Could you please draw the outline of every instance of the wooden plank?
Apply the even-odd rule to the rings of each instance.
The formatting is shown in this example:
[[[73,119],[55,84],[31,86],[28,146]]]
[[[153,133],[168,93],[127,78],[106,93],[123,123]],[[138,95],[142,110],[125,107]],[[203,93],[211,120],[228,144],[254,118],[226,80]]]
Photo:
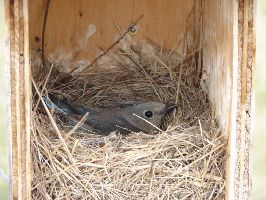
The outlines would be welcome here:
[[[207,76],[208,90],[214,109],[214,116],[217,118],[224,133],[228,135],[231,128],[230,120],[231,122],[231,112],[230,112],[232,104],[233,89],[234,69],[238,67],[234,62],[234,39],[238,39],[234,37],[234,26],[236,23],[234,19],[236,6],[235,1],[227,0],[207,0],[205,3],[203,23],[204,23],[204,30],[202,34],[203,52],[203,70]]]
[[[228,135],[228,156],[226,172],[226,199],[249,199],[251,190],[250,165],[251,127],[252,122],[254,99],[254,80],[255,58],[255,29],[256,7],[256,0],[243,0],[237,1],[225,0],[205,1],[204,24],[203,58],[204,70],[207,74],[209,87],[209,95],[214,107],[214,113],[219,122],[224,133]]]
[[[254,118],[254,81],[256,50],[256,30],[255,32],[256,24],[256,0],[242,0],[238,2],[238,31],[239,35],[238,40],[238,60],[239,64],[238,73],[237,92],[238,96],[237,107],[237,112],[236,129],[237,133],[236,144],[237,148],[236,150],[235,171],[234,189],[235,199],[245,200],[250,199],[251,189],[251,174],[250,170],[251,166],[251,159],[250,155],[251,151],[251,131],[252,121]]]
[[[12,149],[11,154],[12,158],[11,163],[11,177],[12,175],[11,184],[12,186],[11,193],[13,199],[31,199],[31,187],[30,142],[30,117],[31,107],[30,103],[31,93],[30,75],[29,56],[29,47],[28,16],[28,7],[27,0],[5,0],[6,20],[8,27],[8,36],[9,40],[8,42],[9,56],[9,61],[10,97],[10,117],[11,115],[10,123],[11,131],[10,135],[11,147]]]
[[[208,86],[209,96],[211,100],[213,108],[213,113],[219,123],[223,133],[228,137],[228,150],[227,148],[228,159],[226,165],[226,199],[234,199],[232,194],[234,182],[234,177],[235,163],[234,163],[236,156],[235,154],[236,148],[235,142],[236,138],[236,115],[237,89],[236,85],[238,64],[238,22],[237,20],[238,10],[236,1],[226,0],[207,0],[205,2],[203,24],[204,22],[203,35],[203,68]]]
[[[45,34],[46,48],[47,54],[52,53],[59,48],[63,48],[66,54],[77,48],[80,42],[84,45],[84,49],[79,55],[79,59],[86,58],[92,61],[100,52],[99,47],[106,48],[110,46],[120,34],[115,24],[116,22],[124,30],[138,18],[142,15],[144,15],[143,19],[139,22],[139,31],[135,34],[134,38],[143,38],[147,37],[158,44],[162,44],[164,48],[172,49],[177,40],[184,31],[186,23],[186,19],[194,4],[194,0],[170,0],[166,1],[158,0],[100,0],[81,0],[77,1],[73,0],[58,0],[54,1],[50,1],[50,3]],[[39,49],[41,46],[41,41],[43,18],[46,4],[46,0],[40,0],[36,1],[30,1],[29,8],[30,22],[30,44],[33,49]],[[89,29],[90,25],[97,30],[86,42],[84,35]]]

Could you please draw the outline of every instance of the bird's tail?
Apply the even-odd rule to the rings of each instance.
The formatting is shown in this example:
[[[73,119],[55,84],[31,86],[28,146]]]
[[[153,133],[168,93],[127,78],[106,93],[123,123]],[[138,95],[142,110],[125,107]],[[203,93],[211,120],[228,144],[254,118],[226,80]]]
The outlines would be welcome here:
[[[61,100],[56,97],[53,95],[49,94],[49,98],[45,96],[43,96],[43,99],[49,109],[55,110],[55,111],[65,115],[73,115],[77,114],[77,112],[73,105],[67,102],[68,101]]]

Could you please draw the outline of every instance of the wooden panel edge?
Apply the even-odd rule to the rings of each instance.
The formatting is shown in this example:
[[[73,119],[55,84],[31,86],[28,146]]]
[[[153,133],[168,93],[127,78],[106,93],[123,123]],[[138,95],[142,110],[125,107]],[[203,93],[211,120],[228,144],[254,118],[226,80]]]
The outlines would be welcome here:
[[[236,143],[237,133],[236,129],[237,107],[237,101],[238,97],[237,92],[238,68],[239,68],[238,55],[238,50],[239,52],[238,45],[238,5],[237,1],[234,1],[233,4],[234,9],[233,14],[233,29],[232,33],[233,33],[232,37],[233,41],[233,56],[232,65],[233,63],[232,70],[232,90],[231,95],[230,116],[230,124],[228,132],[229,137],[228,140],[228,146],[227,153],[228,157],[226,165],[226,194],[225,199],[230,199],[230,200],[235,198],[234,186],[235,176],[235,172],[237,155],[236,150],[237,148]]]
[[[11,160],[10,164],[11,182],[11,199],[31,199],[31,184],[30,155],[30,115],[31,111],[30,102],[30,94],[31,89],[30,78],[29,53],[28,30],[28,4],[27,0],[5,0],[6,22],[8,29],[8,35],[7,48],[9,53],[7,62],[9,74],[8,76],[9,80],[10,100],[9,112],[10,118],[10,126]]]
[[[251,148],[251,141],[252,137],[251,134],[252,118],[254,111],[254,75],[255,69],[256,41],[255,33],[256,21],[256,0],[239,0],[238,3],[238,59],[239,66],[238,68],[237,93],[237,105],[236,128],[236,156],[234,174],[234,199],[238,199],[243,200],[250,199],[251,189],[251,160],[250,156]]]
[[[6,80],[11,80],[10,75],[10,45],[11,37],[10,32],[10,28],[12,21],[10,18],[10,14],[8,2],[9,1],[5,0],[4,3],[5,28],[6,34],[5,34],[4,59],[6,71]],[[8,126],[7,133],[11,135],[8,138],[8,151],[9,155],[8,156],[9,160],[9,164],[8,168],[9,172],[9,177],[12,177],[12,165],[13,161],[12,150],[12,133],[11,114],[11,83],[7,81],[7,89],[6,94],[7,108]],[[14,181],[16,180],[9,178],[9,189],[8,193],[9,199],[11,199],[12,193],[18,188],[13,187]]]

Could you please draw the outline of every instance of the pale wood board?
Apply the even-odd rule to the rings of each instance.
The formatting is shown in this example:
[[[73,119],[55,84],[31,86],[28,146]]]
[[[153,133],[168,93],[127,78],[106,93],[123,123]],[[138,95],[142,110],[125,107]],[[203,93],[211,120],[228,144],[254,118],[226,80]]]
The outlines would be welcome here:
[[[22,0],[12,1],[6,0],[5,4],[7,25],[8,25],[8,35],[9,39],[8,46],[10,54],[9,60],[10,84],[10,97],[11,101],[10,106],[10,115],[11,139],[10,139],[12,148],[11,153],[12,158],[11,161],[11,195],[13,199],[31,199],[31,192],[30,147],[30,118],[31,106],[30,102],[31,94],[30,73],[29,58],[29,45],[28,24],[27,13],[28,15],[27,0]]]
[[[256,10],[257,0],[241,0],[238,3],[239,12],[238,10],[238,61],[239,65],[238,69],[237,92],[236,134],[236,149],[232,149],[232,151],[236,151],[236,160],[234,161],[236,166],[234,170],[235,175],[234,182],[234,189],[235,199],[246,200],[251,198],[251,158],[252,130],[251,128],[253,123],[254,117],[254,85],[256,58]]]
[[[111,45],[120,34],[115,24],[116,23],[125,31],[136,19],[143,15],[143,19],[139,23],[139,30],[135,37],[139,39],[148,38],[167,49],[172,49],[177,40],[185,30],[186,19],[193,6],[193,0],[170,0],[166,1],[156,0],[115,0],[111,1],[105,0],[97,1],[99,0],[81,0],[77,1],[71,0],[57,0],[50,3],[45,34],[46,54],[52,53],[59,47],[63,48],[66,52],[76,48],[82,35],[88,30],[89,25],[93,25],[97,28],[95,34],[91,36],[87,42],[87,48],[79,55],[79,59],[84,58],[92,60],[100,53],[99,47],[106,49]],[[45,0],[30,1],[29,5],[30,31],[30,40],[31,48],[38,49],[41,47],[41,42],[37,38],[41,39],[42,31],[43,18],[45,10]]]
[[[228,156],[226,172],[226,199],[234,199],[234,177],[235,161],[236,157],[235,153],[236,149],[236,111],[237,91],[236,82],[238,74],[238,45],[237,41],[238,37],[238,23],[237,19],[238,9],[236,1],[226,0],[209,0],[205,2],[204,23],[203,42],[203,71],[207,74],[208,92],[212,103],[214,116],[218,120],[223,132],[228,138],[228,148],[227,152]]]

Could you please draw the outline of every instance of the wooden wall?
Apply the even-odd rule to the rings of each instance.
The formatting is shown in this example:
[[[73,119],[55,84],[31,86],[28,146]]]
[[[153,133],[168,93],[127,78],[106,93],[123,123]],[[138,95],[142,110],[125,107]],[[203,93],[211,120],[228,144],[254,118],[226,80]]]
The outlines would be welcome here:
[[[234,152],[236,148],[235,138],[236,140],[236,108],[237,90],[236,83],[238,64],[238,53],[237,31],[238,27],[237,16],[237,4],[235,1],[227,0],[208,0],[206,2],[204,16],[204,30],[202,43],[204,43],[203,60],[204,65],[203,69],[206,74],[206,81],[208,85],[209,94],[213,107],[213,113],[218,120],[223,132],[228,138],[228,156],[226,173],[227,185],[226,183],[227,198],[232,198],[234,189],[234,175],[233,170],[235,167],[235,162],[236,156]]]
[[[10,199],[31,199],[31,145],[30,141],[31,125],[31,90],[29,52],[28,8],[27,0],[6,0],[5,5],[6,23],[8,30],[7,34],[8,36],[6,45],[9,56],[6,60],[7,60],[6,66],[8,70],[7,85],[9,86],[8,99],[7,97],[9,112],[10,142],[10,164],[11,162],[10,171],[11,178],[10,187]]]
[[[139,30],[135,37],[139,38],[143,38],[147,37],[165,48],[171,49],[185,29],[186,19],[194,4],[194,0],[169,0],[165,1],[159,0],[92,0],[57,0],[51,1],[47,21],[47,25],[45,37],[47,53],[53,52],[60,47],[67,51],[76,48],[79,42],[87,44],[81,56],[92,60],[99,52],[99,47],[106,48],[110,46],[115,40],[119,36],[119,32],[115,24],[116,23],[124,30],[143,14],[143,18],[139,23]],[[30,30],[30,43],[32,48],[37,49],[41,46],[41,42],[37,40],[40,39],[42,34],[42,26],[44,15],[46,0],[39,0],[37,1],[30,1],[29,6]],[[86,42],[83,37],[91,27],[96,27],[96,32]]]
[[[228,137],[228,156],[226,174],[226,181],[227,199],[249,199],[251,190],[251,173],[250,169],[251,163],[250,155],[251,147],[251,131],[254,109],[254,80],[256,41],[255,43],[256,34],[255,30],[256,18],[256,0],[241,0],[237,1],[225,0],[205,0],[205,6],[203,25],[204,29],[203,36],[203,69],[206,74],[206,82],[208,83],[209,95],[214,107],[213,113],[218,120],[223,131]]]

